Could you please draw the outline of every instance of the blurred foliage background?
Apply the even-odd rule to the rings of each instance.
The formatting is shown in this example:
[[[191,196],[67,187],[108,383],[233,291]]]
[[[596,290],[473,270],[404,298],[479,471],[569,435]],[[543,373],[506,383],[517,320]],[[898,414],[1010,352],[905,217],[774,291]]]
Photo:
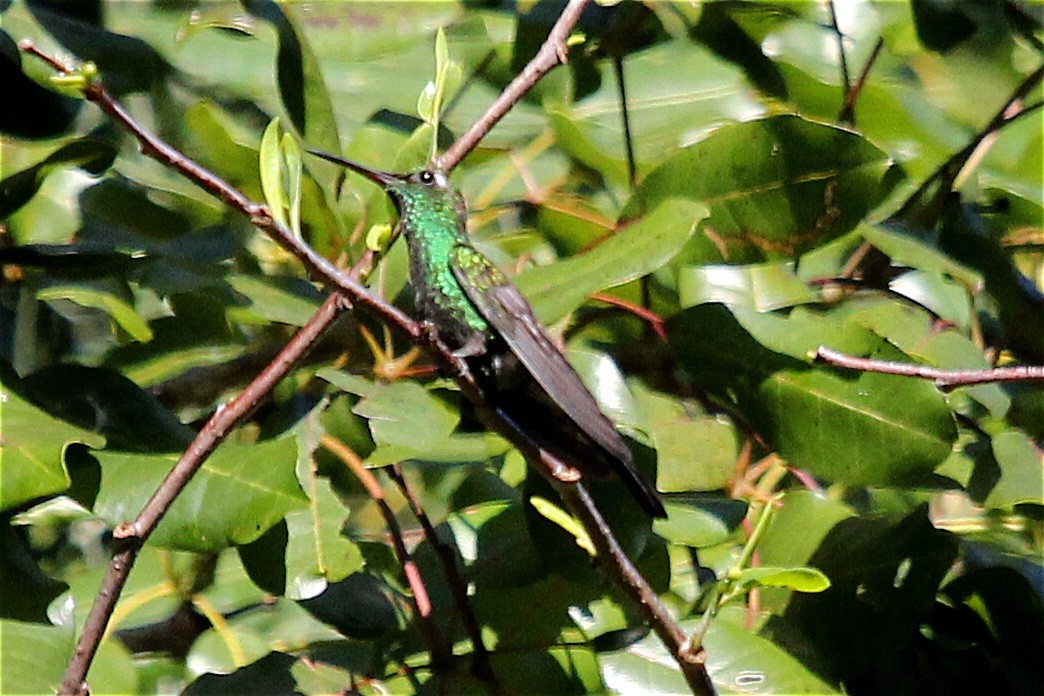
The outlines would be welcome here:
[[[689,630],[704,629],[709,671],[722,693],[1037,693],[1043,680],[1044,392],[1039,383],[971,386],[943,392],[927,381],[847,371],[812,362],[815,347],[951,369],[1044,361],[1044,248],[1040,109],[987,138],[960,172],[914,196],[950,156],[963,150],[1042,62],[1042,6],[1018,1],[626,2],[585,10],[566,67],[549,73],[453,173],[470,206],[469,228],[479,248],[512,274],[665,493],[671,518],[651,524],[613,483],[595,484],[596,499],[641,570]],[[323,299],[295,260],[210,196],[150,159],[98,109],[50,83],[48,67],[17,50],[24,37],[63,60],[94,61],[105,84],[140,123],[261,201],[260,136],[274,116],[304,143],[398,172],[424,165],[433,136],[443,148],[473,122],[534,53],[563,5],[555,2],[0,2],[0,264],[0,419],[0,575],[3,692],[53,692],[108,561],[112,525],[133,518],[207,416],[268,362]],[[205,465],[142,552],[89,677],[94,693],[326,693],[339,692],[677,693],[686,689],[671,660],[565,530],[542,516],[528,501],[553,495],[504,440],[479,428],[450,382],[402,369],[408,345],[362,313],[351,313]],[[318,161],[306,161],[300,187],[302,236],[322,254],[345,265],[358,258],[394,214],[381,192]],[[345,445],[377,473],[432,597],[435,626],[456,657],[433,667],[383,516],[325,438]],[[474,653],[437,553],[450,548],[491,656],[494,681],[472,674]],[[437,29],[459,71],[436,132],[417,101],[433,78]],[[405,246],[391,246],[369,284],[410,310]],[[400,474],[416,492],[440,544],[425,536],[395,480]],[[818,568],[831,582],[826,591],[802,592],[801,568]],[[844,113],[845,89],[875,57],[851,113]],[[1040,105],[1039,83],[1019,105]],[[626,308],[643,307],[659,319],[652,324]]]

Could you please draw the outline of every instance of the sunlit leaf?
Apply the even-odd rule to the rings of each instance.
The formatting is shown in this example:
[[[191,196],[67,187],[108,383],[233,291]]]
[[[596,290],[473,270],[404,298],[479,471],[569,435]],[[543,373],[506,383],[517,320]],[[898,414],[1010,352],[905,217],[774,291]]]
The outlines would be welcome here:
[[[707,670],[715,686],[723,692],[740,693],[760,692],[767,693],[833,694],[839,693],[787,652],[773,643],[743,628],[728,611],[724,616],[712,622],[703,642],[706,648]],[[651,635],[624,650],[598,656],[607,686],[615,692],[626,692],[640,685],[642,693],[664,696],[688,692],[689,688],[679,670],[673,664],[658,639]],[[682,629],[689,633],[697,629],[697,620],[682,621]]]
[[[363,567],[363,560],[358,546],[342,535],[342,529],[349,511],[332,491],[328,480],[312,476],[310,484],[308,509],[292,511],[286,516],[290,539],[286,554],[287,572],[287,596],[294,599],[305,599],[315,596],[326,588],[328,584],[338,582]]]
[[[928,382],[874,373],[842,376],[777,351],[784,350],[797,356],[800,343],[834,344],[851,341],[873,347],[875,340],[855,327],[838,326],[809,317],[786,320],[735,310],[735,316],[718,305],[703,305],[685,311],[668,324],[670,342],[683,365],[695,378],[708,380],[705,385],[720,394],[728,394],[789,463],[826,479],[855,485],[922,480],[949,455],[957,430],[943,396]],[[771,351],[746,331],[750,326],[762,341],[776,348]],[[793,335],[797,326],[804,326],[800,336]]]
[[[1001,469],[999,481],[991,491],[985,503],[989,508],[1000,508],[1021,503],[1032,503],[1044,506],[1044,491],[1041,486],[1044,475],[1044,455],[1039,447],[1022,432],[1012,430],[993,436],[992,441],[993,455]]]
[[[682,197],[708,205],[710,216],[686,253],[691,261],[740,263],[794,257],[851,230],[887,194],[890,185],[884,177],[892,165],[889,157],[872,143],[853,132],[789,116],[778,116],[725,127],[672,155],[645,178],[623,215],[629,219],[650,210],[665,199]]]
[[[634,222],[585,253],[548,266],[534,268],[521,275],[517,281],[519,287],[528,297],[543,321],[553,323],[581,305],[590,294],[643,277],[671,260],[693,234],[708,212],[702,205],[678,200],[668,200],[659,205],[647,216]]]
[[[0,389],[0,411],[3,421],[3,435],[0,447],[0,510],[5,510],[35,498],[64,491],[69,485],[70,480],[63,461],[64,452],[70,444],[78,442],[94,448],[102,447],[106,439],[97,434],[77,427],[51,416],[25,401],[5,384]]]
[[[253,541],[290,511],[304,506],[307,501],[294,475],[297,453],[294,441],[286,438],[253,445],[226,445],[219,448],[206,462],[172,506],[148,542],[159,546],[204,552],[220,550],[229,546]],[[177,460],[177,456],[152,456],[99,452],[97,457],[101,465],[102,478],[94,512],[113,525],[134,519],[168,471]]]
[[[148,322],[137,313],[132,305],[123,298],[105,288],[88,284],[72,285],[61,285],[55,284],[40,290],[37,294],[38,299],[45,301],[67,300],[85,307],[100,309],[108,315],[119,328],[127,332],[134,340],[145,342],[152,340],[153,334]]]
[[[820,295],[795,275],[793,262],[778,262],[743,266],[706,264],[682,267],[679,271],[678,283],[679,301],[683,307],[709,302],[746,306],[762,312],[818,301]]]
[[[734,581],[741,586],[750,585],[783,588],[801,592],[820,592],[826,590],[830,585],[829,579],[821,572],[813,568],[781,568],[760,566],[743,569]]]

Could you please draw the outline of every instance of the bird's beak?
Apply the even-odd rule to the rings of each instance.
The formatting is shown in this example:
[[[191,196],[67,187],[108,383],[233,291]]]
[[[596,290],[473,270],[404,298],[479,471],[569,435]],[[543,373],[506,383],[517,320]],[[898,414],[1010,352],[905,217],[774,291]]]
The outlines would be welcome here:
[[[379,170],[373,169],[358,163],[320,150],[312,149],[305,150],[311,154],[344,167],[362,175],[381,186],[386,188],[403,182],[403,178],[397,175]]]

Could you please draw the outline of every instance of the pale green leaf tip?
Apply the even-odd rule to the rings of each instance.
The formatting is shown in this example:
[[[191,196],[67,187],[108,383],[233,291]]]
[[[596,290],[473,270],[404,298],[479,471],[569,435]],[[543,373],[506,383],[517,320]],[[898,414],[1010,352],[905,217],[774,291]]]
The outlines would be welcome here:
[[[542,516],[558,525],[573,536],[578,546],[583,549],[592,557],[597,556],[597,552],[590,537],[577,520],[564,510],[546,499],[534,496],[530,501],[533,506]]]

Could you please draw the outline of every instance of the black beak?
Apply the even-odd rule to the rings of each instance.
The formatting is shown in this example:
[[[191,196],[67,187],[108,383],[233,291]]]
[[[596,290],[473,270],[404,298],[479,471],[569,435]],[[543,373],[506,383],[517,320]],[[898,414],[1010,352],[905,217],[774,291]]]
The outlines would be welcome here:
[[[358,163],[320,150],[312,149],[305,149],[308,153],[344,167],[350,170],[360,174],[384,188],[403,182],[403,177],[386,172],[370,168]]]

